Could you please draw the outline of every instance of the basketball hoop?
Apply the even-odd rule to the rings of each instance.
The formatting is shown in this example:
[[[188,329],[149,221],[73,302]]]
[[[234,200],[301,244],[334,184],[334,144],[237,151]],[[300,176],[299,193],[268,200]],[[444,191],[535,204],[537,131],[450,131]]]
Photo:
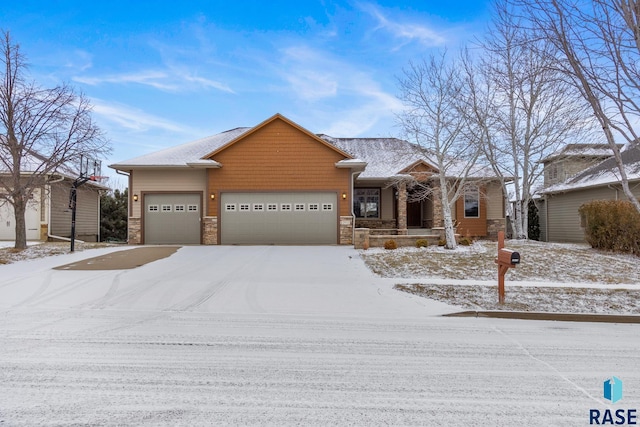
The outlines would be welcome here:
[[[90,182],[91,181],[97,182],[103,184],[110,178],[107,176],[95,175],[91,175],[89,178]]]

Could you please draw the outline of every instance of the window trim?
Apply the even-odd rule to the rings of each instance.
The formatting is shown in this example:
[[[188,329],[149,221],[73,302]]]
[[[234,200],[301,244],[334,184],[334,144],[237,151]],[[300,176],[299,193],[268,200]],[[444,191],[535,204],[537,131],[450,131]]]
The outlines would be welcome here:
[[[359,202],[358,196],[357,194],[359,190],[365,190],[364,198],[365,196],[364,204],[365,202],[365,216],[358,216],[354,207],[353,211],[356,217],[354,218],[366,220],[371,219],[380,219],[382,212],[382,191],[381,187],[354,187],[353,192],[353,197],[352,204],[355,204],[357,200]],[[367,200],[365,199],[369,196],[365,193],[369,190],[377,190],[377,216],[366,216],[366,206]]]

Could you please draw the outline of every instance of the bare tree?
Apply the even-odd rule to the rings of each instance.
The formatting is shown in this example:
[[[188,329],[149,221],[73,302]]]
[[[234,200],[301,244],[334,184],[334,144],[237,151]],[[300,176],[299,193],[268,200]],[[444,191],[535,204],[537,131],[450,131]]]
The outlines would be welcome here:
[[[614,155],[623,191],[639,212],[640,203],[629,188],[628,180],[620,149],[616,142],[616,135],[630,144],[638,144],[637,125],[640,115],[640,40],[640,3],[634,0],[595,0],[591,2],[579,2],[575,0],[511,0],[516,7],[516,13],[523,17],[522,25],[536,37],[549,41],[554,47],[553,57],[555,66],[567,76],[591,110],[599,124]]]
[[[47,180],[64,165],[79,161],[80,155],[96,157],[109,151],[109,146],[102,133],[91,117],[91,104],[82,94],[77,94],[67,84],[50,89],[42,88],[27,79],[27,65],[18,45],[12,42],[9,32],[2,32],[0,43],[2,68],[0,72],[0,185],[3,200],[12,206],[15,214],[15,249],[26,249],[26,235],[25,214],[28,202],[36,189],[46,184]]]
[[[458,65],[448,60],[446,51],[437,56],[433,55],[419,63],[410,63],[399,82],[401,91],[400,97],[406,108],[399,116],[399,121],[408,139],[422,148],[438,170],[438,191],[433,192],[440,198],[442,206],[446,244],[446,248],[452,249],[457,247],[452,216],[452,209],[457,199],[463,194],[467,180],[479,156],[477,145],[471,144],[465,137],[465,115],[461,110],[466,103],[460,102],[463,85]]]
[[[502,179],[505,195],[512,194],[513,207],[508,201],[507,206],[514,236],[518,238],[528,238],[528,207],[543,172],[542,159],[558,149],[560,145],[577,138],[584,139],[589,130],[588,117],[573,88],[563,79],[563,75],[553,66],[552,47],[548,41],[534,39],[531,33],[524,30],[508,2],[503,0],[495,0],[493,20],[486,37],[479,42],[480,58],[474,64],[467,54],[465,65],[467,82],[466,87],[473,92],[469,97],[473,114],[471,120],[476,128],[479,142],[494,171]],[[507,188],[508,180],[512,184]]]

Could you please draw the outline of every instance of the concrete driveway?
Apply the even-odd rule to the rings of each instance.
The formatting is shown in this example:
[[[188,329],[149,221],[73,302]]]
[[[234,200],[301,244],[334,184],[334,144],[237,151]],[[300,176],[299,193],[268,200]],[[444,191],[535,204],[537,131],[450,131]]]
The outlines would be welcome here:
[[[446,305],[392,290],[392,282],[375,277],[364,265],[353,248],[335,246],[186,246],[164,258],[130,269],[135,263],[130,258],[141,257],[139,249],[103,250],[102,257],[81,262],[98,250],[30,262],[4,266],[4,277],[14,276],[2,286],[1,308],[64,308],[225,313],[261,313],[418,318],[456,310]],[[123,270],[113,270],[114,262],[123,264]]]

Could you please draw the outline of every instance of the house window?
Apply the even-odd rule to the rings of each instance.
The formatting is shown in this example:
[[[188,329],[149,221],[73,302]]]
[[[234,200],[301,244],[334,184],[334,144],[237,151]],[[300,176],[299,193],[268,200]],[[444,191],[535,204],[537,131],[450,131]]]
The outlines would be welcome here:
[[[465,188],[464,197],[464,218],[479,218],[479,209],[480,199],[479,188],[476,186],[469,186]]]
[[[379,218],[380,212],[380,188],[354,188],[353,209],[357,218]]]

